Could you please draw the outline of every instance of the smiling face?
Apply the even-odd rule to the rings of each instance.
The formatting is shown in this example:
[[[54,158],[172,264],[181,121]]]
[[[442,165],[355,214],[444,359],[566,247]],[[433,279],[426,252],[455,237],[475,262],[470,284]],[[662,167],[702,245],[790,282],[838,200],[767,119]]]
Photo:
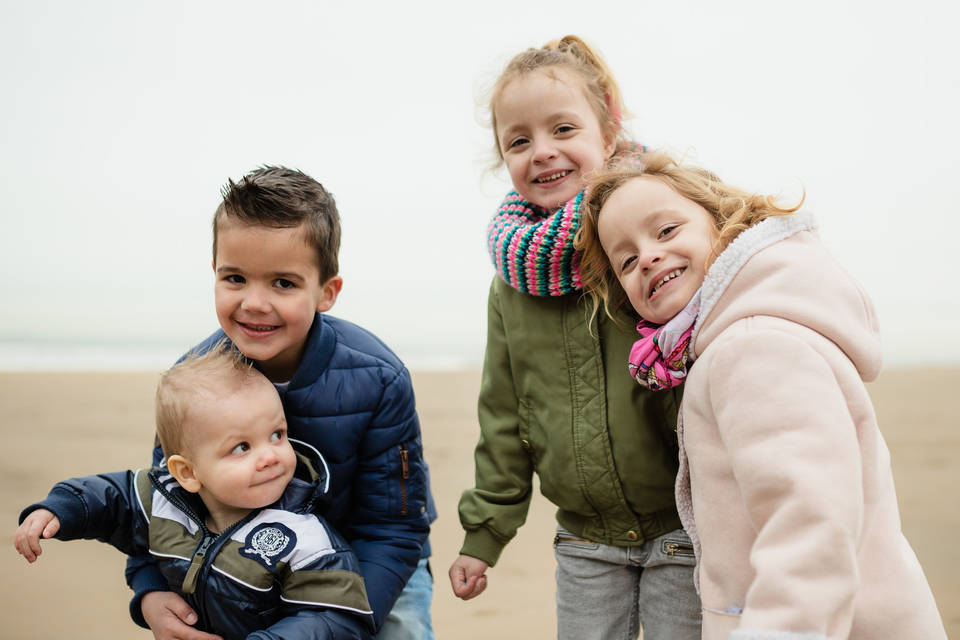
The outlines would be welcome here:
[[[219,223],[217,231],[217,250],[214,266],[216,278],[215,289],[216,312],[221,327],[241,352],[256,362],[269,379],[279,382],[289,380],[297,368],[316,311],[326,312],[335,302],[342,281],[337,275],[321,283],[315,250],[306,242],[302,228],[273,228],[256,225],[247,225],[227,219]]]
[[[702,284],[713,244],[717,237],[714,220],[706,209],[681,195],[661,180],[651,177],[640,177],[629,180],[609,196],[598,216],[598,237],[613,270],[633,307],[642,318],[661,325],[671,319],[684,308]]]
[[[562,68],[551,68],[549,73],[539,70],[527,73],[512,81],[504,87],[495,106],[496,132],[502,154],[514,187],[527,201],[546,209],[557,208],[572,198],[583,188],[583,179],[589,173],[602,167],[614,150],[615,140],[605,141],[598,118],[588,102],[581,86],[582,82],[571,72]]]
[[[197,491],[209,510],[211,519],[220,530],[245,516],[251,510],[272,504],[280,497],[292,478],[296,467],[296,457],[287,436],[287,427],[281,402],[274,386],[257,372],[246,376],[242,384],[211,393],[198,394],[191,402],[184,425],[186,446],[184,457],[188,460],[196,486],[186,481],[185,488]]]

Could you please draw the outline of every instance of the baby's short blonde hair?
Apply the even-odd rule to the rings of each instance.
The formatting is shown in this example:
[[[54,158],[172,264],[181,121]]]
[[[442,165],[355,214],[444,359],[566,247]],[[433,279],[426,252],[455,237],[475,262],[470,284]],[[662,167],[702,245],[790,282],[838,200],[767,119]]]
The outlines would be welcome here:
[[[157,436],[166,457],[183,453],[187,447],[186,425],[188,421],[191,407],[201,397],[221,397],[238,391],[251,377],[261,375],[243,355],[224,338],[204,353],[194,352],[162,374],[156,392],[156,424]]]

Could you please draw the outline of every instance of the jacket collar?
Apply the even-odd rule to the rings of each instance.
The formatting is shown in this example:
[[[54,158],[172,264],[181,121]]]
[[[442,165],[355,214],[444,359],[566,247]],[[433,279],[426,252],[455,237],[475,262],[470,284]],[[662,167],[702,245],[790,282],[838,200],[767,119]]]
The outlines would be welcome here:
[[[333,355],[336,344],[336,334],[330,325],[324,321],[322,314],[317,311],[308,334],[300,365],[290,381],[289,389],[296,389],[311,385],[327,370]]]

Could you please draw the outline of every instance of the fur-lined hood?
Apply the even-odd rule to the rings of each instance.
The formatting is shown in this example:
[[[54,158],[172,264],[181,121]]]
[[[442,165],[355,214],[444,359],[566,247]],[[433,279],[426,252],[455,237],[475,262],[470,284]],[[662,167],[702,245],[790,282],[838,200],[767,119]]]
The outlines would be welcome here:
[[[693,356],[698,357],[719,334],[737,320],[751,316],[770,316],[783,318],[807,327],[833,341],[855,365],[862,379],[868,381],[874,380],[881,370],[882,358],[878,324],[872,304],[858,284],[841,268],[819,240],[813,216],[801,211],[794,214],[769,218],[741,233],[721,254],[708,270],[701,292],[701,311],[693,332]]]

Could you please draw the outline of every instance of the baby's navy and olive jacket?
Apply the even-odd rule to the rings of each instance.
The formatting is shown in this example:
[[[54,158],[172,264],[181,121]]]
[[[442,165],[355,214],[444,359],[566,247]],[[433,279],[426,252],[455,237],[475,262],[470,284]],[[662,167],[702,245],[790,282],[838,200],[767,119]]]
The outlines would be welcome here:
[[[257,640],[329,637],[344,638],[367,637],[374,624],[356,556],[344,540],[313,511],[327,499],[330,480],[322,457],[312,447],[295,441],[297,472],[278,502],[255,511],[217,535],[206,528],[203,505],[197,496],[184,490],[164,467],[109,473],[72,479],[56,484],[46,499],[23,510],[20,521],[40,507],[55,513],[60,522],[57,540],[97,539],[131,555],[150,552],[170,587],[186,599],[198,614],[197,628],[221,635],[226,640],[247,638]]]
[[[369,331],[347,321],[318,312],[310,329],[300,366],[287,385],[277,385],[291,438],[305,442],[321,452],[330,469],[329,502],[317,511],[348,541],[358,558],[374,620],[374,627],[378,630],[421,558],[429,556],[428,532],[437,515],[429,487],[428,469],[423,457],[419,422],[410,374],[393,352]],[[148,555],[129,559],[126,579],[135,592],[130,608],[134,621],[145,627],[140,605],[143,594],[168,588]],[[191,350],[203,352],[227,337],[219,330]],[[162,453],[158,447],[154,452],[155,463]]]

